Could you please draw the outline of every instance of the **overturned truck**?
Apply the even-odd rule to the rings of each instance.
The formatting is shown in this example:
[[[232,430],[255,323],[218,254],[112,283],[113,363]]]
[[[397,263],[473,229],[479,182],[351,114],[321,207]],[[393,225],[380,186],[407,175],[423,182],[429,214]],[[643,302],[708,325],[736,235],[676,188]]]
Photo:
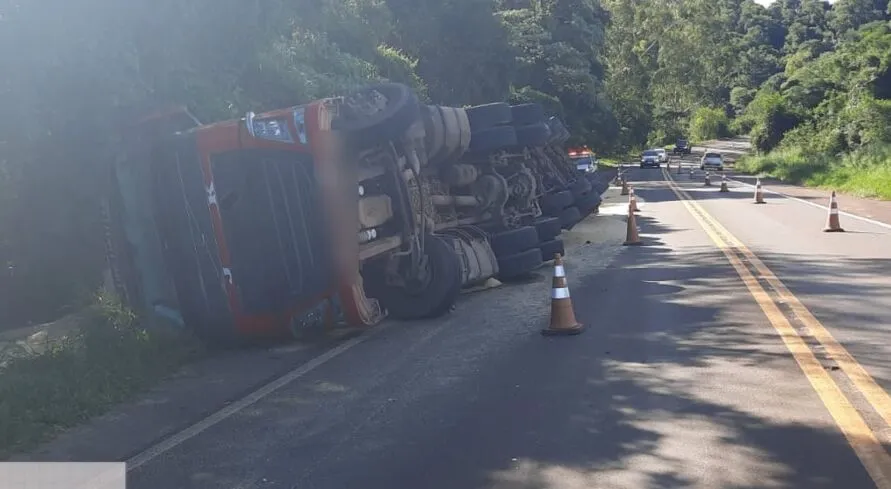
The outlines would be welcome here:
[[[506,281],[529,273],[564,250],[559,235],[599,208],[604,184],[578,173],[562,146],[570,135],[559,119],[546,117],[540,104],[511,105],[496,103],[466,108],[421,105],[410,87],[389,82],[367,87],[344,96],[204,126],[176,111],[145,119],[115,165],[110,232],[109,254],[117,290],[140,309],[178,319],[211,343],[230,343],[249,338],[290,336],[306,310],[337,297],[347,323],[373,325],[387,315],[403,319],[431,318],[451,309],[461,288],[496,277]]]

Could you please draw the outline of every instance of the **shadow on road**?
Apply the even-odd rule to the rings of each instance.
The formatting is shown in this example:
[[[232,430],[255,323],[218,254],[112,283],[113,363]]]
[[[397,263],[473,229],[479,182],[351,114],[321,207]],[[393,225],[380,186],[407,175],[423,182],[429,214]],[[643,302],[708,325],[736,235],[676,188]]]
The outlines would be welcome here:
[[[807,380],[793,367],[788,353],[781,348],[765,349],[764,344],[781,345],[780,340],[757,310],[755,315],[735,314],[754,307],[719,250],[704,249],[683,253],[657,246],[629,248],[623,261],[601,275],[586,277],[572,290],[578,317],[589,324],[587,335],[571,344],[532,340],[518,354],[525,359],[522,385],[534,388],[498,390],[507,400],[478,404],[473,411],[478,418],[446,445],[466,445],[458,438],[471,437],[479,444],[473,455],[489,468],[473,480],[460,479],[461,487],[511,489],[546,489],[568,487],[602,487],[643,489],[697,487],[745,488],[754,487],[871,487],[871,483],[841,435],[833,429],[786,421],[802,410],[823,410],[816,397],[780,399],[788,393],[771,385],[773,376],[791,372],[806,390]],[[726,384],[714,386],[699,376],[709,369]],[[512,446],[513,461],[486,454],[504,454],[503,446]],[[514,363],[506,357],[492,372],[503,372]],[[706,293],[709,299],[697,300],[690,295]],[[505,413],[504,403],[513,406],[514,413]]]
[[[790,487],[859,489],[873,486],[842,436],[837,432],[808,384],[722,254],[713,247],[668,248],[659,237],[679,230],[645,214],[636,216],[647,246],[626,248],[606,270],[591,270],[566,262],[577,318],[588,327],[583,335],[570,338],[542,338],[538,331],[547,323],[550,269],[542,269],[540,280],[471,295],[448,317],[398,326],[366,343],[341,361],[260,402],[158,463],[132,484],[133,488],[170,487],[289,487],[389,489],[396,486],[435,489],[551,489],[576,488],[645,489]],[[801,257],[776,257],[790,264],[790,270],[775,269],[791,287],[809,272]],[[851,282],[891,263],[843,263]],[[653,189],[649,198],[672,193]],[[854,285],[850,294],[870,294]]]

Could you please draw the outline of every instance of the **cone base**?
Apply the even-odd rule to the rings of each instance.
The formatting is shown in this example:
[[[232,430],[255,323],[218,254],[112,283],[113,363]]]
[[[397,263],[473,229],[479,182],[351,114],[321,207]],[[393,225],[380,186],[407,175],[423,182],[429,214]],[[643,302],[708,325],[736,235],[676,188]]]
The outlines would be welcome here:
[[[623,243],[623,246],[639,246],[643,244],[642,241],[627,241]]]
[[[725,188],[723,188],[719,190],[719,192],[724,193],[730,192],[729,191],[729,190]]]
[[[541,334],[545,336],[566,336],[577,335],[583,332],[584,328],[582,324],[578,323],[569,327],[557,328],[553,328],[549,327],[541,330]]]
[[[755,201],[754,204],[766,204],[766,201]]]
[[[824,227],[823,232],[844,232],[846,231],[842,228],[825,228]]]

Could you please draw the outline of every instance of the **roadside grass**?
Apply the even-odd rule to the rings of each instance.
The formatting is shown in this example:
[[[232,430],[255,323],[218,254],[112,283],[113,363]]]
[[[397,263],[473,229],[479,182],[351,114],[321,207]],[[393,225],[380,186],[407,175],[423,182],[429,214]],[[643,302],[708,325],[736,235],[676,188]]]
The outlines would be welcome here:
[[[114,405],[127,400],[173,373],[183,364],[198,357],[202,352],[196,341],[181,336],[178,332],[157,330],[148,331],[140,327],[136,316],[111,297],[103,295],[99,297],[76,334],[48,344],[43,353],[14,357],[0,368],[0,461],[18,452],[27,451],[61,431],[104,413]]]
[[[606,167],[617,167],[621,163],[621,159],[617,157],[612,156],[610,157],[601,157],[597,159],[598,165]]]
[[[851,153],[838,156],[811,154],[797,147],[776,150],[764,155],[746,155],[736,163],[737,170],[747,173],[769,176],[787,182],[821,188],[836,190],[863,197],[891,200],[891,145],[873,145]]]

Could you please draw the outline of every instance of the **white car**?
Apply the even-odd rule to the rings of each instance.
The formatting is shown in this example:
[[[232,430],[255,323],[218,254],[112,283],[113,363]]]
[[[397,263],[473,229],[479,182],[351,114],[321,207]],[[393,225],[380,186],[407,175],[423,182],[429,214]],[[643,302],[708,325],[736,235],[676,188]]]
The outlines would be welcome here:
[[[723,171],[724,167],[723,157],[720,153],[712,152],[706,152],[701,159],[700,164],[700,169],[703,170],[710,169],[714,169],[718,171]]]
[[[660,164],[661,163],[667,163],[668,161],[668,154],[667,152],[664,148],[655,149],[655,150],[658,156]]]

